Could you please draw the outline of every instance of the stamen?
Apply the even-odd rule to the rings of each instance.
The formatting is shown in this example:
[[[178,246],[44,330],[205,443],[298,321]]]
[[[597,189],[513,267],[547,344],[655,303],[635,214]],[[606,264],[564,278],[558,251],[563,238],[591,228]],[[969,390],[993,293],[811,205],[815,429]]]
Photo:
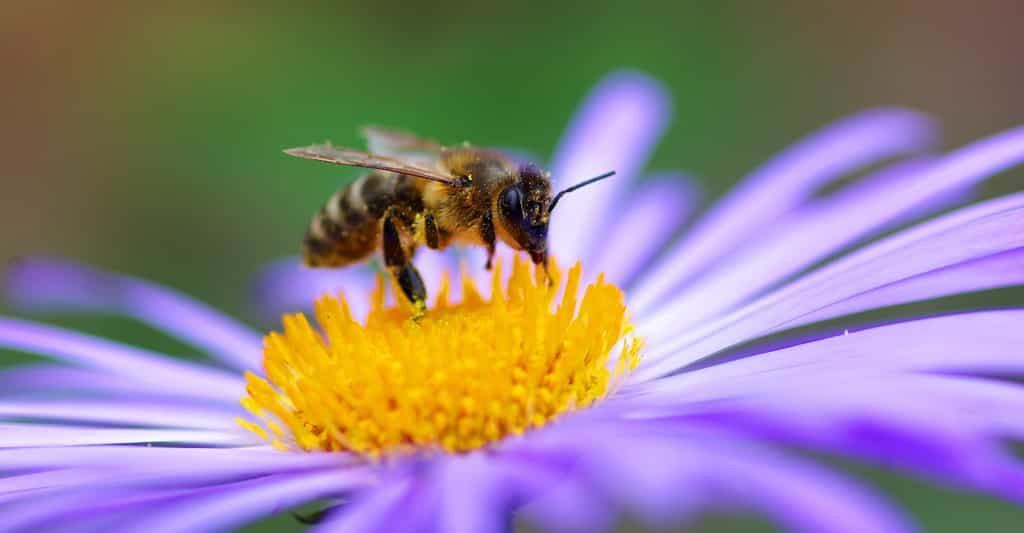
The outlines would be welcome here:
[[[434,306],[419,321],[411,321],[408,307],[384,307],[384,283],[380,279],[371,297],[372,306],[364,326],[353,319],[345,299],[325,296],[314,305],[319,332],[300,314],[283,316],[284,333],[271,332],[265,339],[264,364],[266,379],[247,373],[247,396],[241,403],[262,425],[239,419],[239,423],[281,449],[355,452],[375,459],[388,454],[440,449],[449,452],[466,452],[544,425],[568,411],[587,408],[605,396],[639,361],[640,340],[632,336],[622,292],[599,277],[578,299],[581,271],[579,263],[566,276],[552,264],[551,279],[524,259],[517,259],[507,285],[503,287],[500,263],[493,268],[491,299],[484,299],[466,272],[462,274],[462,302],[449,303],[449,280],[446,274]],[[611,350],[622,341],[617,360],[610,362]],[[559,301],[557,296],[564,280],[565,289]]]

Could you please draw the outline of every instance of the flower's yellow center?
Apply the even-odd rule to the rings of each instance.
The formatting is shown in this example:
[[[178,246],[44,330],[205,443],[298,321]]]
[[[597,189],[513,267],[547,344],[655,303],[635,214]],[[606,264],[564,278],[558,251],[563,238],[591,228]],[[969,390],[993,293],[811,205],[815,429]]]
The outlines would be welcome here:
[[[239,418],[239,423],[283,449],[348,451],[372,457],[431,448],[462,453],[543,425],[569,410],[584,408],[605,396],[616,379],[637,366],[640,341],[632,337],[621,290],[600,278],[588,287],[578,301],[581,268],[578,263],[569,273],[562,298],[557,297],[564,275],[552,268],[551,283],[526,261],[516,260],[507,288],[502,288],[500,265],[494,268],[491,300],[484,300],[468,276],[462,275],[463,297],[460,304],[448,303],[448,280],[445,276],[436,305],[417,321],[411,320],[408,306],[384,308],[382,280],[378,282],[365,326],[353,319],[344,299],[326,296],[317,301],[315,311],[322,333],[318,333],[301,314],[283,316],[284,333],[271,333],[265,338],[264,366],[267,379],[248,373],[244,406],[262,421],[259,425]],[[610,363],[611,350],[622,341],[618,359]]]

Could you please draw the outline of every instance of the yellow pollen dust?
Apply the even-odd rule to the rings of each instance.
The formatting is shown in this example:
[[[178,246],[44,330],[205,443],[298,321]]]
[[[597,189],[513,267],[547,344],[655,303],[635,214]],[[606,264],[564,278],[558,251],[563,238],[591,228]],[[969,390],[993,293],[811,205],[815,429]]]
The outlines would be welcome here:
[[[281,450],[348,451],[374,458],[389,454],[439,449],[450,452],[466,452],[546,424],[564,412],[591,406],[639,362],[640,340],[632,336],[622,291],[600,277],[579,296],[581,269],[579,263],[566,275],[552,267],[550,284],[543,271],[518,258],[505,288],[498,264],[492,274],[492,298],[484,299],[469,276],[462,274],[462,302],[448,303],[449,280],[446,274],[435,305],[420,320],[410,320],[411,310],[404,301],[396,307],[384,306],[384,282],[379,278],[365,326],[354,320],[344,299],[325,296],[315,303],[319,332],[300,314],[283,316],[284,333],[271,332],[265,339],[264,366],[266,379],[248,372],[247,393],[241,404],[262,422],[237,421]],[[622,341],[616,361],[610,361],[611,352]],[[559,287],[564,281],[566,289],[559,298]]]

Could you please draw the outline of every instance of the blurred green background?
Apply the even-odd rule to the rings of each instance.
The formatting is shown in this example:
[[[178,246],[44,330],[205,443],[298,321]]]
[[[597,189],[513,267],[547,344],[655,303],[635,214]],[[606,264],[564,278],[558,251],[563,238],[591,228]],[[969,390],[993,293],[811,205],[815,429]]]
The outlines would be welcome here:
[[[269,259],[294,253],[311,214],[351,171],[292,160],[279,150],[323,139],[358,146],[357,126],[368,123],[393,125],[445,140],[520,147],[547,158],[582,95],[606,73],[621,66],[643,70],[663,80],[675,96],[675,120],[650,166],[691,170],[715,197],[774,152],[830,120],[869,105],[905,105],[933,113],[945,127],[947,148],[1024,122],[1022,6],[1019,2],[618,2],[602,0],[576,5],[548,2],[410,2],[388,0],[369,3],[176,3],[174,7],[146,7],[126,2],[5,2],[0,20],[0,181],[0,260],[34,254],[68,256],[109,269],[136,274],[181,288],[237,315],[247,318],[246,281]],[[862,470],[883,484],[933,531],[1016,531],[1024,512],[1007,504]],[[176,344],[123,320],[62,317],[60,322],[165,349]],[[994,180],[981,191],[983,197],[1021,188],[1021,171]],[[732,520],[712,522],[704,528],[722,530],[760,528]]]

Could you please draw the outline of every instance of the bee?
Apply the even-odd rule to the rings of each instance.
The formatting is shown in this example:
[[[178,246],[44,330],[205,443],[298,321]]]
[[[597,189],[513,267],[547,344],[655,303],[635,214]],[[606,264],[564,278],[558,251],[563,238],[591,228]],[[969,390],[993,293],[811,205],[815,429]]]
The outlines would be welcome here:
[[[503,152],[469,145],[447,146],[403,132],[375,127],[363,128],[370,152],[323,144],[284,150],[287,155],[348,166],[368,168],[369,172],[337,191],[316,213],[306,231],[302,246],[304,262],[310,267],[342,267],[363,261],[380,247],[385,265],[419,317],[425,312],[427,295],[423,280],[411,261],[419,244],[438,251],[452,244],[481,245],[487,248],[486,268],[490,270],[497,241],[528,253],[534,263],[547,269],[547,237],[550,213],[564,194],[613,175],[609,172],[574,185],[552,196],[550,175],[533,164],[521,164]]]

